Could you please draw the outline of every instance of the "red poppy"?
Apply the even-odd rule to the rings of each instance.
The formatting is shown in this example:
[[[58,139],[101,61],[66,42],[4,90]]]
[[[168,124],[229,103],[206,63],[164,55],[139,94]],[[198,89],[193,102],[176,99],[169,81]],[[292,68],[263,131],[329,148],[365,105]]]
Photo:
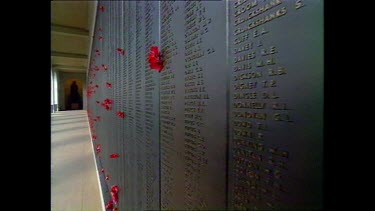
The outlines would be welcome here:
[[[113,153],[115,154],[111,154],[110,157],[111,158],[119,158],[119,154],[117,153]]]
[[[99,153],[101,152],[101,144],[97,144],[96,147],[96,152]]]
[[[112,84],[108,82],[106,82],[106,86],[109,88],[112,88]]]
[[[126,54],[125,53],[125,51],[121,48],[117,48],[117,51],[122,55]]]
[[[97,135],[93,134],[95,135],[92,135],[92,139],[95,140],[97,139]]]
[[[115,185],[111,187],[111,192],[117,193],[118,194],[120,190],[118,186],[116,185]]]
[[[106,208],[108,210],[113,209],[113,200],[110,200],[106,205],[105,209]]]
[[[125,118],[125,113],[120,111],[116,113],[118,114],[117,115],[121,118]]]
[[[102,4],[99,8],[103,13],[105,9],[105,8]]]
[[[106,175],[105,180],[109,180],[110,176],[111,175]]]
[[[103,168],[102,167],[101,172],[105,172],[105,169]]]
[[[119,199],[118,195],[120,190],[118,186],[116,185],[115,185],[111,187],[111,194],[113,202],[116,204],[118,203],[118,199]]]
[[[93,93],[92,91],[88,91],[87,94],[88,97],[91,97]]]
[[[101,36],[99,36],[99,40],[103,40],[103,37]]]
[[[112,110],[112,108],[109,103],[104,102],[100,104],[107,110]]]
[[[164,65],[163,64],[163,60],[161,58],[162,56],[157,46],[152,46],[150,50],[148,61],[149,61],[150,68],[153,69],[159,70],[159,72],[163,69]]]
[[[113,100],[106,98],[104,101],[104,103],[108,104],[112,104],[113,102]]]

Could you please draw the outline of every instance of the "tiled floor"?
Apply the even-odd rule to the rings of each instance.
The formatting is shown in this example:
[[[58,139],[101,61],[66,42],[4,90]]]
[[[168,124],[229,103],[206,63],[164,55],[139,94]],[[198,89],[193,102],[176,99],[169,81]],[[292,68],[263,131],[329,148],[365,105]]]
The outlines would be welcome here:
[[[90,142],[89,127],[87,119],[87,115],[85,110],[78,110],[74,111],[64,111],[51,114],[51,211],[101,211],[103,206],[101,200],[99,187],[93,154],[93,150]]]

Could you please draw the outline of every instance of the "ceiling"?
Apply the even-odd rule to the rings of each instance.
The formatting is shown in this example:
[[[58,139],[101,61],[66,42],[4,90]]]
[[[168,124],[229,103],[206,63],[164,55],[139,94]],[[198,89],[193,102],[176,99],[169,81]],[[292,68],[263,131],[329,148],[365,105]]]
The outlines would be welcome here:
[[[97,1],[63,1],[51,1],[51,61],[53,69],[63,72],[71,72],[86,73],[87,70],[88,60],[92,38],[92,29],[94,24]]]

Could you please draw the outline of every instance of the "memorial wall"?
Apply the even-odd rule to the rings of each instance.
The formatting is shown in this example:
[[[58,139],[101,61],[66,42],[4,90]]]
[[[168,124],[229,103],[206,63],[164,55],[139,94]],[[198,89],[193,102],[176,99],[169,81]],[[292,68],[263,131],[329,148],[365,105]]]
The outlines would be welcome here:
[[[99,1],[88,76],[88,113],[97,167],[106,208],[125,210],[240,210],[319,209],[323,207],[322,197],[323,131],[323,1],[309,0],[267,0],[203,1]],[[161,52],[164,66],[161,71],[150,68],[149,55],[152,46],[157,46]]]

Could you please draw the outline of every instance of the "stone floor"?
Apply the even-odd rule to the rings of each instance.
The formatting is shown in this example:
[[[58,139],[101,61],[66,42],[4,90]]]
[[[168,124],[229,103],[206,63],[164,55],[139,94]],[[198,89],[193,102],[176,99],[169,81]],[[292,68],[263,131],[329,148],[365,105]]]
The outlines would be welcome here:
[[[73,111],[63,111],[51,114],[51,211],[101,211],[103,207],[99,187],[93,154],[93,149],[90,141],[89,129],[87,117],[85,110],[77,110]]]

